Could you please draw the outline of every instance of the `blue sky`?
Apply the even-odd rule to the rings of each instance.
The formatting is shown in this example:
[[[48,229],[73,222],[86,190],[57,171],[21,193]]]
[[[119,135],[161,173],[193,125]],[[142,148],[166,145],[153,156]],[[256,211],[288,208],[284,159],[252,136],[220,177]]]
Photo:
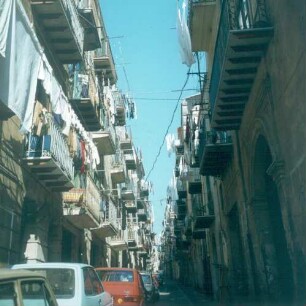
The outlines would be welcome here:
[[[174,0],[156,0],[152,1],[136,0],[100,0],[102,14],[110,42],[118,76],[117,86],[122,92],[127,93],[134,99],[137,109],[137,119],[129,120],[127,124],[132,130],[133,143],[142,150],[143,162],[147,176],[153,165],[165,135],[182,89],[187,77],[188,67],[181,62],[176,26],[178,1]],[[164,214],[167,187],[171,179],[175,163],[174,154],[169,157],[165,143],[159,157],[148,179],[153,184],[154,192],[149,195],[154,209],[155,221],[153,227],[154,232],[160,233],[162,229],[162,222]],[[192,95],[197,91],[190,90],[198,88],[198,78],[194,75],[190,75],[188,82],[183,93],[182,98]],[[168,132],[177,135],[177,129],[180,125],[180,107],[178,107],[172,124]],[[192,67],[191,71],[196,71],[196,67]]]

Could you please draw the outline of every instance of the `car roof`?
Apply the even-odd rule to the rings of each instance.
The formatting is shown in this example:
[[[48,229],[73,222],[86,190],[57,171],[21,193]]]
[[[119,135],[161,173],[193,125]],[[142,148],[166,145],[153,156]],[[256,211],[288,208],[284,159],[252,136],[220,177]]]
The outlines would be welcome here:
[[[94,269],[99,270],[114,271],[112,270],[116,271],[128,271],[137,272],[137,270],[133,268],[126,268],[110,267],[97,267]]]
[[[72,263],[54,262],[46,262],[42,263],[33,263],[17,264],[12,266],[12,269],[21,269],[40,268],[55,268],[59,269],[70,268],[77,268],[92,267],[91,265],[80,263]]]
[[[45,279],[45,276],[41,273],[25,270],[14,270],[3,268],[4,269],[0,269],[0,280],[5,280],[21,278],[33,278],[33,277],[37,278],[41,278]]]

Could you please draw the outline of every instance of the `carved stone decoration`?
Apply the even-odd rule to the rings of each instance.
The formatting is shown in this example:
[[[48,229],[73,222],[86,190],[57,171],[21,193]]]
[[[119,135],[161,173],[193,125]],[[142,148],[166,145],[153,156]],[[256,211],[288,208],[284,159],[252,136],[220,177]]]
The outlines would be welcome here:
[[[280,160],[278,161],[273,161],[267,170],[267,174],[271,176],[277,185],[278,187],[283,179],[284,179],[285,175],[285,170],[284,161]]]

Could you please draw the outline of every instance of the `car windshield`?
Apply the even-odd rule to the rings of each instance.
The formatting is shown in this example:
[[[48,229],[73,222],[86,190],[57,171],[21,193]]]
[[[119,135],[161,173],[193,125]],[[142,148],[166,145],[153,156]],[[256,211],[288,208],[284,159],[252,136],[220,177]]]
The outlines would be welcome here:
[[[75,273],[73,269],[63,268],[59,269],[55,268],[41,268],[39,269],[29,269],[41,272],[45,274],[51,286],[56,297],[57,298],[70,298],[74,297],[75,291]]]
[[[119,271],[109,270],[105,271],[99,270],[97,272],[101,280],[105,282],[132,282],[134,281],[133,272],[131,271]]]

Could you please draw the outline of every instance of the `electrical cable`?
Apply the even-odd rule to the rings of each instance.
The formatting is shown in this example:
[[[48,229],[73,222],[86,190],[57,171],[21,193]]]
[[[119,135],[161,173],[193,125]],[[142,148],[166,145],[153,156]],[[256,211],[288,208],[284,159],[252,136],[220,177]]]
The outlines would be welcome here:
[[[175,107],[169,124],[167,128],[161,144],[152,166],[145,180],[147,182],[150,175],[154,169],[158,159],[161,153],[162,148],[164,144],[170,128],[173,122],[175,114],[179,105],[180,100],[184,90],[188,82],[190,74],[189,73],[191,68],[189,68],[187,73],[187,77],[184,84],[182,88]]]

